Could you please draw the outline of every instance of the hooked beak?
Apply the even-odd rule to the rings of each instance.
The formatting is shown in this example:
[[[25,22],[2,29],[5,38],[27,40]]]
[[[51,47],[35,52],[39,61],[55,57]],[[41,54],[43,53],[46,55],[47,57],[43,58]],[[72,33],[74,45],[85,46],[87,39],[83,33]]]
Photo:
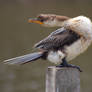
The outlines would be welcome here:
[[[28,18],[28,23],[33,23],[42,24],[44,23],[39,20],[30,18],[29,20]]]

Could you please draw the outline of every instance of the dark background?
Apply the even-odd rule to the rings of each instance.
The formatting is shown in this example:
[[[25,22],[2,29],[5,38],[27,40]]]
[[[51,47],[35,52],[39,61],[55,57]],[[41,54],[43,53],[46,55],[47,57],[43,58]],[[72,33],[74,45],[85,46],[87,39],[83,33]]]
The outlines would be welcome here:
[[[45,92],[45,75],[47,67],[54,64],[52,64],[46,61],[38,60],[37,62],[29,63],[25,65],[21,66],[10,66],[2,64],[3,60],[18,56],[33,52],[33,45],[40,40],[47,36],[48,34],[57,29],[58,28],[46,28],[39,26],[41,25],[33,24],[28,24],[27,19],[30,17],[36,17],[38,14],[43,13],[48,13],[62,15],[66,15],[70,17],[76,17],[74,16],[84,15],[92,19],[92,0],[0,0],[0,63],[0,92]],[[74,60],[69,63],[75,64],[80,66],[83,71],[81,74],[81,92],[92,92],[92,44],[87,51],[83,54],[78,57]]]

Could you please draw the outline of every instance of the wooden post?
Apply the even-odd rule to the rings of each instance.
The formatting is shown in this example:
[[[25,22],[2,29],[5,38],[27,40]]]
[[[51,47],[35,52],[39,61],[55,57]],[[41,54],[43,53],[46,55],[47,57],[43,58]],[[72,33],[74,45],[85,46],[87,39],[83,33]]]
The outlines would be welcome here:
[[[80,92],[80,71],[79,73],[78,69],[74,68],[60,68],[53,66],[50,67],[49,66],[47,71],[46,78],[46,92]]]

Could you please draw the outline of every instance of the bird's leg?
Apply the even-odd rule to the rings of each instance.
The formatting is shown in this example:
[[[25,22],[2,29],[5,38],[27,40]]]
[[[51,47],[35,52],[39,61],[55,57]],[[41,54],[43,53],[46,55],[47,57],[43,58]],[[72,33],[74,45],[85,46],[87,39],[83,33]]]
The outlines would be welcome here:
[[[79,66],[74,65],[70,64],[68,64],[65,58],[63,60],[62,58],[62,63],[59,65],[55,67],[68,67],[77,68],[81,73],[82,71]]]

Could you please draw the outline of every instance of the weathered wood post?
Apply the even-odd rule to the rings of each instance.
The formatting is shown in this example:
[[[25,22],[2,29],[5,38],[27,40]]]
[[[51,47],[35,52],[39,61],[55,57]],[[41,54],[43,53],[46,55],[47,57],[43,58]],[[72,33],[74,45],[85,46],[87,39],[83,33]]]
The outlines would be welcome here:
[[[50,67],[49,66],[47,71],[46,78],[46,92],[80,92],[80,72],[75,68],[60,68],[53,66]]]

